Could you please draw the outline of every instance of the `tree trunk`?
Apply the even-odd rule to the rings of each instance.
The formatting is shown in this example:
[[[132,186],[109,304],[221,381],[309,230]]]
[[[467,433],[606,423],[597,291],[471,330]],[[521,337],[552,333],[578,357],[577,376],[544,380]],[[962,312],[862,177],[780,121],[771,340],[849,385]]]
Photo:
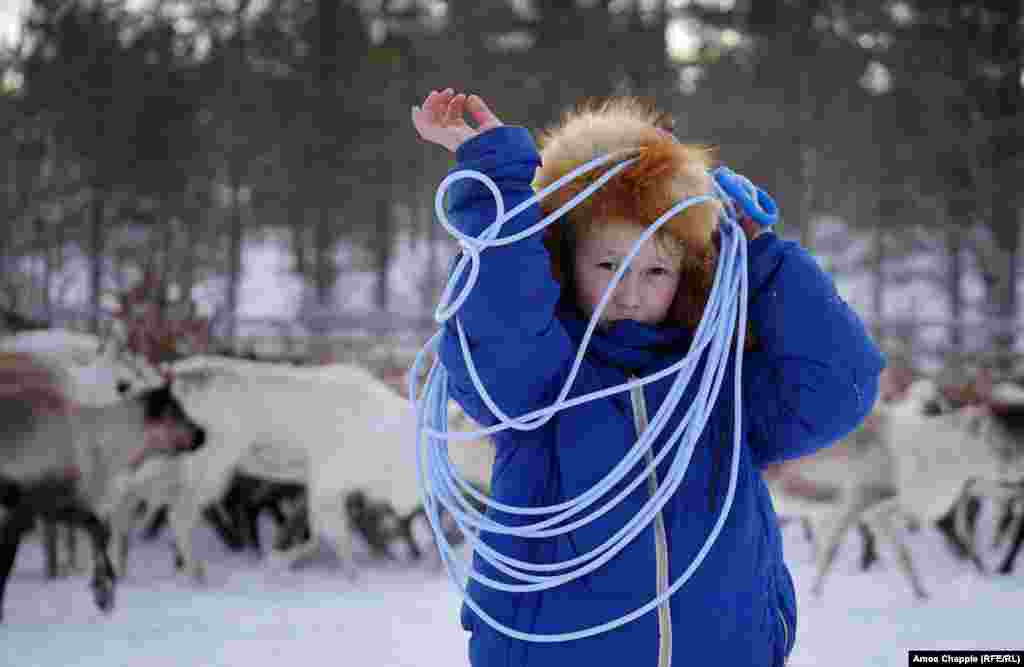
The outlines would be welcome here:
[[[424,196],[413,208],[419,224],[424,231],[424,239],[427,246],[427,257],[426,274],[421,286],[421,297],[425,313],[431,316],[440,296],[440,288],[443,278],[438,249],[439,233],[439,223],[434,222],[430,196]]]
[[[183,206],[182,211],[183,244],[184,250],[178,272],[178,282],[184,298],[191,300],[192,296],[192,289],[195,283],[196,266],[194,249],[198,239],[197,229],[198,223],[195,218],[202,214],[199,209]]]
[[[161,258],[160,271],[162,277],[161,281],[165,287],[173,281],[172,261],[175,256],[175,231],[176,219],[167,201],[161,197],[159,208],[159,219],[163,224],[160,254]],[[163,295],[166,296],[166,290]],[[190,247],[187,251],[191,251]]]
[[[379,312],[390,312],[390,289],[388,276],[393,254],[394,228],[394,219],[391,202],[387,189],[382,185],[376,201],[376,216],[377,223],[374,239],[374,265],[376,276],[374,292],[374,304]]]
[[[234,12],[235,46],[231,60],[233,71],[229,71],[231,95],[226,106],[230,122],[228,147],[226,161],[228,172],[228,182],[231,189],[231,209],[229,227],[228,285],[226,298],[227,320],[225,331],[225,344],[229,350],[236,350],[236,343],[240,286],[243,268],[242,258],[244,235],[242,205],[240,197],[242,184],[242,166],[246,158],[244,149],[245,141],[239,136],[240,130],[238,124],[243,113],[243,80],[246,76],[246,57],[247,47],[245,19],[251,0],[239,0]]]
[[[1013,363],[1013,351],[1018,308],[1017,286],[1020,244],[1021,210],[1020,180],[1021,166],[1024,162],[1024,142],[1019,131],[1021,118],[1024,114],[1024,92],[1021,88],[1023,47],[1018,36],[1023,11],[1021,2],[998,3],[1004,13],[996,24],[991,45],[995,59],[1000,59],[1007,69],[1001,76],[995,98],[992,117],[997,128],[992,137],[993,178],[992,229],[1004,263],[999,272],[998,290],[995,296],[995,310],[1001,326],[995,337],[995,350],[1003,370],[1009,370]]]
[[[54,235],[41,218],[36,218],[37,231],[37,241],[45,259],[43,283],[41,287],[41,306],[44,318],[49,322],[53,321],[53,312],[52,293],[54,280],[57,270],[55,266]]]
[[[815,230],[813,224],[814,183],[817,166],[817,150],[811,145],[802,141],[799,151],[800,169],[800,188],[798,194],[799,198],[798,223],[800,227],[800,244],[809,251],[813,251]],[[805,103],[809,104],[810,100],[805,99]]]
[[[881,341],[884,333],[882,324],[885,313],[885,290],[886,286],[885,273],[885,227],[880,217],[876,222],[873,232],[873,247],[871,268],[872,278],[872,307],[874,322],[872,327],[873,335],[877,341]]]
[[[231,212],[229,226],[229,262],[227,292],[226,299],[227,310],[226,314],[227,320],[225,331],[225,343],[228,349],[234,350],[236,342],[240,286],[243,268],[242,261],[242,251],[244,234],[240,195],[241,185],[234,168],[229,176],[231,191]]]
[[[100,335],[100,313],[102,297],[103,261],[105,246],[105,236],[104,232],[106,193],[102,187],[94,186],[91,193],[89,229],[90,285],[91,292],[89,322],[89,332]]]
[[[289,201],[288,205],[292,243],[293,265],[293,271],[306,281],[310,275],[309,245],[307,237],[307,228],[305,207],[300,204],[297,196]]]
[[[317,219],[315,229],[315,251],[316,263],[313,277],[316,303],[316,313],[313,327],[319,335],[326,335],[326,323],[323,318],[331,311],[333,290],[335,282],[335,271],[333,234],[332,230],[333,212],[329,204],[325,200],[317,209]],[[327,190],[321,189],[319,195],[326,200]]]
[[[965,306],[963,294],[963,285],[965,270],[963,258],[964,249],[963,228],[955,223],[946,225],[946,245],[948,262],[946,274],[946,291],[949,304],[950,318],[953,324],[948,337],[955,363],[962,360],[964,352],[964,334],[962,326],[965,313]]]
[[[12,276],[14,271],[12,247],[14,222],[18,216],[20,207],[18,206],[19,192],[18,174],[19,163],[13,155],[14,151],[8,148],[7,153],[5,180],[5,199],[3,213],[3,221],[0,221],[0,290],[10,290],[12,301],[14,292],[8,280],[8,276]],[[14,303],[8,304],[13,309]],[[12,146],[8,142],[7,147]]]
[[[1014,182],[1018,177],[1011,177],[1007,174],[1002,174],[997,170],[997,178],[1000,182],[996,188],[1004,193],[1003,197],[998,196],[993,204],[993,217],[992,224],[997,247],[1002,251],[996,254],[1001,263],[996,272],[998,279],[993,283],[992,300],[997,326],[993,339],[993,350],[1001,369],[1008,371],[1012,368],[1018,306],[1017,283],[1019,272],[1020,230],[1021,222],[1019,208],[1012,203],[1015,198],[1012,189],[1020,185]],[[1005,204],[1001,199],[1008,200]]]

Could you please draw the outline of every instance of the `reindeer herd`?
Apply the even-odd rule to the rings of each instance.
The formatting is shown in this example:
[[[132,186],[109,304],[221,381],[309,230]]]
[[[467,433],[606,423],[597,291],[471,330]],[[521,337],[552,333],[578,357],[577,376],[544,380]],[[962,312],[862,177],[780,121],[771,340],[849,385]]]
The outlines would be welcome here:
[[[0,337],[0,607],[20,541],[39,525],[48,544],[48,574],[55,576],[64,569],[61,558],[75,562],[73,549],[58,549],[58,534],[68,539],[83,529],[92,543],[92,590],[99,609],[112,609],[116,579],[127,575],[131,540],[155,535],[165,523],[172,533],[177,566],[194,581],[204,581],[204,567],[192,544],[198,524],[208,521],[229,549],[257,549],[281,566],[298,566],[325,543],[336,553],[344,575],[355,578],[354,539],[362,540],[374,557],[417,559],[431,550],[412,459],[415,417],[395,385],[352,363],[303,366],[215,356],[191,356],[157,369],[116,341],[62,330],[38,330]],[[826,451],[764,470],[780,520],[801,521],[814,545],[818,568],[813,590],[819,593],[850,527],[859,527],[872,558],[874,541],[888,544],[916,597],[927,596],[919,568],[901,537],[906,524],[937,525],[963,555],[982,567],[973,524],[982,502],[1006,508],[1003,523],[1012,543],[1000,572],[1010,572],[1024,533],[1024,388],[979,375],[965,391],[922,379],[906,381],[891,376],[876,409],[860,429]],[[452,443],[448,452],[467,479],[486,489],[494,452],[487,440]],[[262,515],[275,527],[273,546],[265,549],[259,536]],[[454,407],[455,427],[471,431],[476,427]]]
[[[356,364],[304,366],[211,356],[188,357],[156,371],[119,345],[70,331],[23,332],[0,340],[0,525],[0,601],[21,540],[38,523],[77,526],[91,535],[94,559],[92,586],[98,608],[111,609],[116,578],[127,573],[129,546],[139,524],[143,535],[155,533],[164,517],[172,532],[179,566],[196,582],[204,581],[204,568],[192,546],[193,533],[201,521],[209,521],[230,549],[260,549],[259,518],[268,513],[277,529],[270,556],[282,566],[297,566],[325,543],[335,552],[346,576],[357,577],[352,554],[353,538],[361,538],[380,558],[418,558],[431,549],[412,458],[416,419],[407,401],[394,388]],[[490,443],[459,443],[448,450],[466,478],[483,488],[489,480]],[[60,571],[56,547],[50,547],[48,573]],[[453,409],[454,421],[466,430],[475,428],[461,412]]]

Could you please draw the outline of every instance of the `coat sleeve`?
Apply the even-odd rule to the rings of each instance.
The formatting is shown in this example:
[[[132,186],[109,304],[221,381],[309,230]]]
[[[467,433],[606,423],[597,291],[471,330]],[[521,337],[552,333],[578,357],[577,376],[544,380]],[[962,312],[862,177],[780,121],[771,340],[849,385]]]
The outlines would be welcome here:
[[[747,313],[759,342],[757,348],[744,356],[744,402],[748,437],[755,461],[759,466],[808,455],[837,441],[857,427],[872,409],[879,391],[879,376],[886,362],[860,319],[837,293],[831,278],[820,268],[814,258],[795,242],[783,241],[769,231],[750,244],[749,270],[751,302]]]
[[[552,276],[549,256],[539,233],[509,245],[489,248],[481,253],[478,280],[456,315],[445,324],[438,355],[449,373],[449,390],[452,396],[475,421],[488,426],[498,422],[477,394],[463,356],[454,319],[461,321],[476,370],[496,405],[509,416],[515,417],[552,403],[566,377],[576,349],[554,313],[561,289]],[[492,178],[502,194],[507,212],[534,194],[531,183],[540,159],[530,135],[524,128],[506,126],[493,129],[465,142],[457,151],[457,169],[474,169]],[[478,181],[467,179],[457,181],[448,192],[447,216],[454,226],[467,235],[478,236],[495,221],[496,207],[492,193]],[[540,207],[535,203],[504,225],[499,236],[509,236],[540,221]],[[468,267],[457,287],[461,288],[469,274]]]

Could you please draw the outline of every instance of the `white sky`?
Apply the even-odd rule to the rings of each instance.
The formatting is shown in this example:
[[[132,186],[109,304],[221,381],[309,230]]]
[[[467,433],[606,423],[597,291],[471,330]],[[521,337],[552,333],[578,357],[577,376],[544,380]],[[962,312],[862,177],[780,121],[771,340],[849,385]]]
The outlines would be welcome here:
[[[5,45],[10,45],[14,44],[17,37],[18,28],[21,22],[21,17],[30,5],[30,0],[0,0],[0,41]]]

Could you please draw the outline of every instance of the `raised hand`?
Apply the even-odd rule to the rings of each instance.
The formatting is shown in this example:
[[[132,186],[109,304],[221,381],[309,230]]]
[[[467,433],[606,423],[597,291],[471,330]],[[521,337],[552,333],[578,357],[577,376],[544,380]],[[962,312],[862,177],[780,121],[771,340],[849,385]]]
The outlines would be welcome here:
[[[456,94],[452,88],[441,91],[431,91],[421,106],[412,107],[412,121],[419,135],[425,140],[442,146],[453,152],[465,141],[495,127],[501,126],[502,122],[494,115],[483,100],[477,95]],[[463,118],[467,111],[477,127],[472,126]]]

